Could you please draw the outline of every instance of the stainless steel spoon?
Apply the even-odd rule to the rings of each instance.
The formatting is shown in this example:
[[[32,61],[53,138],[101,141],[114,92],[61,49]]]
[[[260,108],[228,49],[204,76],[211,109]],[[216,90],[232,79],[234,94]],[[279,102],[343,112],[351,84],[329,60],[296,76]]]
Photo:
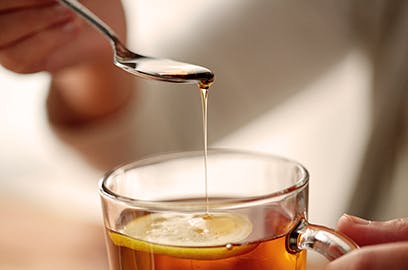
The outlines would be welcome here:
[[[207,88],[214,80],[214,74],[207,68],[191,64],[175,61],[170,59],[166,59],[144,56],[130,51],[119,39],[113,30],[106,24],[88,9],[75,0],[60,0],[60,2],[64,4],[75,12],[80,15],[89,23],[110,39],[114,54],[114,64],[119,67],[137,76],[150,79],[176,83],[197,83],[201,87]]]

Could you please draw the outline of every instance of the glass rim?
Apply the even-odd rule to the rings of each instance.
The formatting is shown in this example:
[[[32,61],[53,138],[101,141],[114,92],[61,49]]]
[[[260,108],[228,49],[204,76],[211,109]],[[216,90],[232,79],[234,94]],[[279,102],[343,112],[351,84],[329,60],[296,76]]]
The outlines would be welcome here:
[[[205,209],[206,201],[194,202],[189,202],[186,206],[186,202],[170,200],[151,201],[138,199],[125,196],[118,194],[107,187],[106,182],[113,177],[130,169],[136,169],[150,165],[183,158],[203,156],[203,151],[198,150],[196,151],[172,152],[155,155],[148,157],[123,165],[117,167],[109,171],[99,180],[98,187],[100,195],[135,208],[144,209],[151,211],[174,211],[195,212],[200,209]],[[208,207],[213,211],[220,210],[234,209],[256,204],[262,204],[280,197],[298,192],[308,185],[309,179],[309,173],[305,167],[300,163],[294,160],[277,155],[247,150],[242,150],[227,148],[208,148],[208,154],[214,153],[223,154],[238,154],[255,157],[260,159],[269,160],[278,160],[290,163],[299,170],[300,173],[298,178],[294,184],[287,187],[264,195],[235,198],[222,199],[222,201],[212,202],[210,199]]]

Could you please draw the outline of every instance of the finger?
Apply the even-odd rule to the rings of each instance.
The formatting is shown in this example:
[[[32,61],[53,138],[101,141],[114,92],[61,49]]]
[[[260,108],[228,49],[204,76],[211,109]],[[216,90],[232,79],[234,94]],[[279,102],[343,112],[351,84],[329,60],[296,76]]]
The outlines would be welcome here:
[[[396,243],[391,243],[364,247],[347,254],[331,262],[327,265],[326,270],[338,270],[342,269],[355,270],[382,270],[386,269],[393,270],[403,270],[408,269],[408,242],[400,242]]]
[[[0,25],[2,29],[0,36],[0,48],[7,46],[22,39],[51,26],[62,22],[75,16],[73,12],[61,5],[57,4],[43,6],[35,8],[23,9],[7,13],[0,15]]]
[[[24,40],[13,45],[0,50],[0,63],[7,68],[18,73],[30,73],[43,71],[48,60],[47,56],[55,51],[69,41],[73,41],[75,36],[79,33],[79,24],[77,20],[70,20],[63,24],[51,27]]]
[[[377,244],[390,242],[401,241],[408,241],[408,218],[391,220],[384,222],[373,221],[369,221],[356,217],[347,215],[343,215],[340,219],[337,225],[338,230],[342,232],[354,240],[360,246]]]
[[[57,0],[1,0],[0,3],[0,13],[3,12],[16,9],[39,6],[48,4],[53,3],[57,3]]]

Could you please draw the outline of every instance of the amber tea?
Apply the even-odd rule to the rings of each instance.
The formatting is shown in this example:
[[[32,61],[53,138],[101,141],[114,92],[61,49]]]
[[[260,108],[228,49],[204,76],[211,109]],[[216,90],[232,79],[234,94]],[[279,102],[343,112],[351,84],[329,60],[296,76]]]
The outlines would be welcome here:
[[[132,212],[125,211],[120,220],[130,220],[117,231],[107,229],[106,233],[111,270],[190,270],[194,269],[209,270],[271,269],[294,270],[305,270],[306,250],[294,253],[288,252],[285,234],[273,236],[268,235],[288,227],[288,219],[281,219],[282,224],[269,224],[270,228],[262,232],[254,232],[253,225],[245,215],[228,213],[202,214],[182,214],[156,213],[134,218]],[[269,216],[280,217],[270,212]],[[254,236],[262,238],[254,240]]]

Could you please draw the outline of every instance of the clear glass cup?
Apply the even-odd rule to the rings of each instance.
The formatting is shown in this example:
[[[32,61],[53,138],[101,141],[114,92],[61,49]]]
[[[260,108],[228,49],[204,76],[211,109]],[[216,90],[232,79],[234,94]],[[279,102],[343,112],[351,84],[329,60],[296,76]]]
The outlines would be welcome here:
[[[345,236],[329,228],[308,223],[307,216],[309,173],[301,164],[281,157],[244,151],[220,149],[213,149],[208,151],[207,189],[208,201],[206,196],[203,152],[190,152],[170,154],[154,157],[132,163],[113,170],[106,174],[99,184],[106,235],[110,270],[207,269],[218,270],[235,269],[306,269],[306,249],[315,250],[331,260],[357,248],[356,244]],[[180,215],[188,218],[196,216],[202,217],[226,213],[245,218],[252,225],[251,230],[243,239],[212,244],[195,246],[190,243],[184,246],[182,241],[160,243],[162,241],[141,239],[132,234],[132,230],[140,230],[142,225],[148,230],[152,229],[145,221],[168,215]],[[165,229],[172,230],[171,226]]]

